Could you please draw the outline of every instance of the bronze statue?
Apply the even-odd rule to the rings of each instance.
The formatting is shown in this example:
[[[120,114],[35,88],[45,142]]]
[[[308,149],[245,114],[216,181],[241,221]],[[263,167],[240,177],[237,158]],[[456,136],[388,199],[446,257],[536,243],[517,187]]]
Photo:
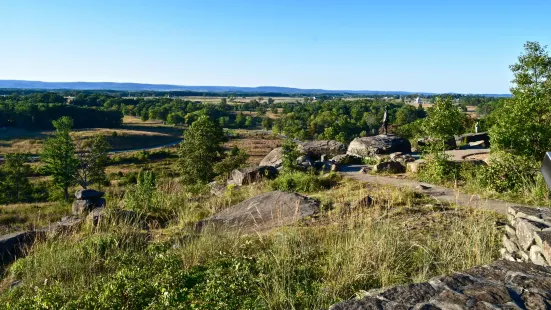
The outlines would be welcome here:
[[[388,133],[388,106],[385,106],[384,114],[383,119],[383,124],[384,134],[387,135]]]

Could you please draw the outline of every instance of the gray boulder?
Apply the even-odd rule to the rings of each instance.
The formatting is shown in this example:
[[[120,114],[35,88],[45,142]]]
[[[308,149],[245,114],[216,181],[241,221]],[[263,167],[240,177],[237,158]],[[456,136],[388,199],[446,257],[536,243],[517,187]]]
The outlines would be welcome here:
[[[75,200],[72,205],[72,213],[75,215],[81,215],[89,213],[91,211],[96,208],[102,207],[106,205],[106,202],[104,198],[101,198],[93,200],[91,199]]]
[[[104,192],[98,191],[91,189],[84,189],[82,190],[76,191],[75,195],[76,199],[81,200],[89,200],[98,199],[104,196]]]
[[[236,185],[240,186],[249,184],[257,182],[264,178],[271,179],[275,178],[278,174],[278,170],[274,167],[270,166],[261,166],[257,167],[253,167],[236,169],[232,171],[231,178]]]
[[[215,228],[236,229],[247,231],[257,231],[284,225],[288,225],[306,217],[316,214],[319,210],[319,204],[315,201],[309,198],[296,193],[278,191],[274,191],[259,195],[244,201],[234,206],[224,210],[200,222],[197,226],[198,230],[204,229],[205,226],[211,225]]]
[[[411,145],[408,140],[398,136],[392,135],[379,135],[377,136],[363,137],[354,139],[350,144],[348,148],[347,154],[362,157],[372,157],[378,154],[390,154],[396,152],[411,153]]]
[[[277,168],[281,167],[283,162],[283,148],[279,147],[274,149],[267,155],[266,155],[260,163],[259,166],[269,166]]]
[[[406,167],[400,163],[398,162],[393,161],[389,161],[387,162],[383,162],[379,163],[374,166],[374,171],[380,173],[380,172],[393,173],[402,173],[406,172]]]
[[[310,157],[316,159],[320,159],[324,155],[331,157],[342,154],[346,154],[347,149],[346,145],[340,142],[333,140],[319,140],[315,141],[309,141],[302,144],[297,147],[302,152],[306,154]]]
[[[346,154],[342,154],[334,157],[329,160],[337,164],[344,165],[362,164],[362,158],[354,155]]]

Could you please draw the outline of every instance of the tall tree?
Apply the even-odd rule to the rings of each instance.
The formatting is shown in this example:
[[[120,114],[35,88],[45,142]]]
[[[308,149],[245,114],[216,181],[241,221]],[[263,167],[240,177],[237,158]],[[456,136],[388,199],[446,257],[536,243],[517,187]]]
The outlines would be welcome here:
[[[464,129],[463,124],[464,124],[465,114],[461,112],[459,108],[453,104],[452,99],[448,97],[444,98],[439,97],[435,99],[435,105],[428,110],[428,115],[424,120],[423,127],[424,132],[429,136],[443,142],[447,139],[461,133]]]
[[[222,128],[219,123],[214,121],[207,116],[204,115],[199,117],[197,121],[193,122],[189,129],[184,132],[184,140],[181,144],[178,153],[179,157],[178,162],[178,167],[182,174],[182,182],[186,184],[205,183],[209,181],[214,175],[213,168],[214,164],[222,157],[222,150],[221,146],[223,141],[225,141],[225,136]]]
[[[29,201],[32,196],[32,186],[28,179],[31,171],[30,166],[25,163],[29,160],[29,156],[26,154],[7,154],[5,158],[5,163],[1,166],[0,173],[0,203],[11,203]]]
[[[504,101],[506,102],[492,114],[494,125],[490,130],[491,143],[492,149],[502,150],[515,155],[527,156],[539,162],[546,152],[551,150],[551,84],[551,58],[546,49],[535,42],[527,42],[525,46],[525,52],[518,58],[518,62],[510,67],[514,75],[512,91],[514,97]]]
[[[77,183],[85,189],[91,184],[102,184],[106,181],[105,167],[107,166],[109,159],[107,154],[109,145],[106,139],[103,135],[96,135],[90,140],[88,140],[78,147],[77,158],[79,163],[76,175]]]
[[[44,167],[46,172],[52,175],[54,183],[57,187],[63,190],[64,194],[65,200],[69,200],[69,195],[68,191],[69,187],[75,184],[75,173],[79,163],[75,156],[75,150],[70,133],[73,126],[73,121],[71,118],[63,116],[58,120],[53,121],[55,131],[54,135],[46,140],[43,151],[40,157],[45,166]]]
[[[537,42],[532,42],[528,41],[524,46],[525,49],[523,54],[518,57],[518,62],[510,66],[510,68],[514,76],[513,82],[514,86],[511,88],[511,92],[516,96],[520,96],[521,94],[525,94],[537,97],[538,96],[551,94],[551,58],[547,50],[547,46],[542,46]]]

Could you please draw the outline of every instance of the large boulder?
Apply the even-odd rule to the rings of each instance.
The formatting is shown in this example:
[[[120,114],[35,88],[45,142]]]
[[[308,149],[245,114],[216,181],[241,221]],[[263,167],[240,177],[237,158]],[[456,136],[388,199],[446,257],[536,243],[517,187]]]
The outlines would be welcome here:
[[[72,213],[75,215],[83,215],[88,213],[94,209],[97,208],[103,207],[107,204],[104,198],[100,198],[98,199],[91,199],[75,200],[72,205]]]
[[[75,196],[76,199],[81,200],[92,200],[101,198],[104,194],[104,192],[98,191],[91,189],[82,189],[84,190],[80,190],[76,191]]]
[[[270,153],[265,156],[260,163],[259,166],[269,166],[277,168],[281,167],[283,163],[283,151],[282,147],[278,147],[278,148],[273,149]]]
[[[306,154],[310,157],[316,159],[320,159],[324,155],[331,157],[342,154],[346,154],[347,150],[346,145],[340,142],[333,140],[318,140],[316,141],[309,141],[299,145],[298,148],[300,151]]]
[[[3,271],[3,266],[8,264],[25,255],[25,249],[32,245],[37,237],[44,233],[37,231],[23,231],[0,236],[0,271]]]
[[[455,137],[456,143],[458,145],[465,144],[469,144],[474,142],[483,141],[483,145],[486,147],[490,147],[490,140],[489,136],[487,132],[483,132],[479,133],[473,133],[460,135]]]
[[[355,155],[346,154],[343,154],[335,156],[329,160],[332,162],[341,165],[346,165],[360,164],[364,163],[362,157],[355,156]]]
[[[395,152],[410,153],[411,151],[411,144],[407,139],[394,135],[380,135],[376,136],[364,137],[354,139],[350,144],[348,148],[347,154],[362,157],[372,157],[379,154],[390,154]]]
[[[231,179],[233,183],[239,186],[245,185],[257,182],[264,178],[272,179],[276,177],[279,171],[274,167],[270,166],[260,166],[258,167],[241,168],[233,170],[231,175]]]
[[[269,228],[290,224],[306,217],[316,214],[319,210],[319,204],[315,201],[309,198],[296,193],[278,191],[274,191],[259,195],[244,201],[234,206],[224,210],[198,223],[197,229],[202,229],[207,225],[212,225],[216,228],[234,229],[238,229],[246,231],[263,230]]]

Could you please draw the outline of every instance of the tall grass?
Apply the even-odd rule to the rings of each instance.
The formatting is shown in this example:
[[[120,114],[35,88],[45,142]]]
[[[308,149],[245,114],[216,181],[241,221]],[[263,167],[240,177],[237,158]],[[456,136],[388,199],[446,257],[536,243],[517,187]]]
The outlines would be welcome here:
[[[266,183],[237,190],[231,189],[225,197],[198,198],[181,196],[179,200],[163,202],[166,208],[174,210],[181,222],[175,221],[167,228],[146,233],[138,225],[107,220],[99,227],[86,226],[81,232],[64,239],[51,239],[34,247],[30,256],[15,262],[3,284],[22,279],[21,287],[4,292],[0,297],[0,305],[16,308],[64,307],[79,309],[97,308],[156,309],[169,308],[202,309],[319,309],[367,290],[405,283],[422,281],[434,276],[490,262],[497,257],[500,233],[495,225],[496,219],[493,214],[436,204],[433,200],[410,191],[386,187],[369,187],[351,180],[343,180],[339,186],[311,195],[328,207],[328,211],[313,219],[306,220],[294,225],[260,233],[242,234],[237,231],[206,231],[197,234],[186,225],[194,218],[204,216],[268,189]],[[368,195],[373,197],[374,204],[369,207],[355,207],[355,202]],[[156,190],[179,192],[183,190],[170,184],[159,184]],[[177,202],[181,204],[181,211],[176,208]]]

